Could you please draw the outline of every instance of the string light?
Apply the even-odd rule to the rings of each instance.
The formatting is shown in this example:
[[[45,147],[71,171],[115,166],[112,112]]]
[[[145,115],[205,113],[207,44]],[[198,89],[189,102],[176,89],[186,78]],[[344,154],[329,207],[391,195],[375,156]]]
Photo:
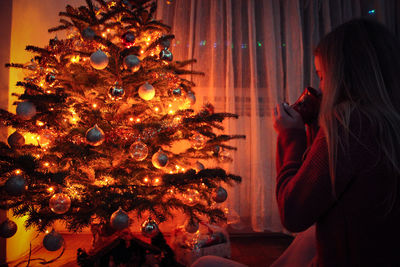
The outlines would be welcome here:
[[[18,170],[15,170],[16,175],[17,174],[21,174],[21,170],[20,169],[16,169]]]
[[[132,122],[135,120],[133,119],[135,118],[131,117],[128,119]]]
[[[52,193],[54,190],[54,188],[52,187],[50,187],[46,190],[50,193]]]
[[[97,108],[97,104],[93,104],[92,106],[93,108]]]
[[[78,55],[74,56],[69,60],[73,63],[75,63],[80,61],[80,56]]]
[[[156,107],[154,108],[155,112],[158,112],[160,110],[158,109],[160,108]]]
[[[43,165],[46,167],[49,167],[50,163],[49,162],[45,162]]]

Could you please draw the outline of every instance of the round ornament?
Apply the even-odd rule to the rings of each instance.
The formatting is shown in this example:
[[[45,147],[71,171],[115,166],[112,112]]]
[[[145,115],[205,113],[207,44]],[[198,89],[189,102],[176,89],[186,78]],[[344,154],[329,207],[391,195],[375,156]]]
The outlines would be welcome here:
[[[10,135],[7,140],[7,141],[11,148],[18,148],[22,147],[25,143],[25,138],[18,132],[16,131]]]
[[[137,161],[142,161],[147,157],[148,153],[148,149],[147,145],[139,141],[137,141],[130,146],[130,153],[131,157]]]
[[[102,51],[99,48],[99,50],[91,54],[90,59],[90,63],[92,67],[98,70],[100,70],[104,69],[108,66],[109,60],[108,56]]]
[[[0,224],[0,237],[6,238],[10,238],[10,237],[14,236],[14,235],[17,231],[17,225],[15,222],[8,219],[5,220],[5,221]]]
[[[53,86],[54,85],[56,81],[56,77],[54,73],[48,73],[45,78],[46,83],[50,86]]]
[[[122,40],[123,45],[128,48],[134,45],[135,40],[135,36],[133,32],[129,31],[127,31],[127,32],[123,34],[121,38]]]
[[[160,55],[160,59],[168,61],[172,61],[173,60],[173,56],[171,52],[166,48],[165,48],[160,52],[159,57]]]
[[[198,172],[202,170],[204,170],[205,167],[204,166],[201,162],[197,161],[196,162],[194,165],[194,169]]]
[[[104,133],[102,129],[97,126],[97,123],[96,125],[89,129],[88,130],[86,133],[86,139],[90,145],[94,146],[98,146],[102,144],[104,141]]]
[[[230,157],[230,152],[228,150],[224,149],[223,149],[219,151],[218,155],[218,159],[219,161],[224,163],[225,162],[229,162],[231,158]]]
[[[165,48],[169,48],[171,43],[171,40],[169,39],[165,39],[161,41],[161,45]]]
[[[58,233],[54,231],[54,228],[50,233],[46,234],[43,240],[43,246],[49,251],[56,251],[61,248],[64,242],[64,240],[62,236]]]
[[[89,40],[93,40],[96,34],[95,33],[93,29],[89,27],[85,28],[82,32],[82,35],[83,39]]]
[[[69,209],[71,205],[71,201],[70,197],[66,194],[62,193],[56,193],[51,197],[49,202],[49,206],[52,211],[57,214],[62,214],[66,213]]]
[[[128,227],[130,222],[130,219],[128,215],[125,211],[123,211],[121,207],[111,215],[110,222],[111,226],[116,230],[122,230]]]
[[[36,108],[34,104],[30,102],[21,102],[19,103],[18,104],[16,110],[17,115],[21,117],[22,119],[27,120],[31,119],[32,117],[36,115]]]
[[[192,91],[188,91],[187,94],[187,98],[192,106],[193,105],[196,103],[196,99],[195,95]]]
[[[215,190],[214,191],[212,197],[215,202],[220,203],[224,202],[227,198],[227,192],[224,188],[220,186]]]
[[[109,89],[109,97],[113,100],[121,100],[125,94],[125,92],[123,88],[116,83],[116,84]]]
[[[179,86],[178,88],[173,89],[171,92],[172,95],[176,97],[178,97],[182,95],[182,90]]]
[[[198,150],[203,149],[207,141],[204,135],[200,134],[196,132],[190,138],[191,145],[194,149]]]
[[[184,227],[186,231],[186,232],[190,233],[194,233],[198,231],[199,227],[199,224],[197,220],[191,219],[189,220],[188,220]]]
[[[5,184],[5,189],[8,194],[14,196],[19,196],[23,194],[25,192],[26,188],[26,180],[20,175],[16,175],[9,178],[8,178]]]
[[[160,148],[152,157],[152,162],[153,166],[159,169],[165,167],[167,165],[168,161],[168,157]]]
[[[143,223],[141,227],[141,231],[144,236],[150,238],[154,237],[155,236],[159,233],[159,229],[157,223],[153,220],[150,218],[143,222]]]
[[[139,95],[142,99],[147,101],[153,99],[155,95],[155,90],[153,86],[147,82],[146,83],[140,86],[138,91]]]
[[[124,58],[124,64],[125,68],[134,72],[138,71],[140,68],[140,59],[135,55],[129,55]]]

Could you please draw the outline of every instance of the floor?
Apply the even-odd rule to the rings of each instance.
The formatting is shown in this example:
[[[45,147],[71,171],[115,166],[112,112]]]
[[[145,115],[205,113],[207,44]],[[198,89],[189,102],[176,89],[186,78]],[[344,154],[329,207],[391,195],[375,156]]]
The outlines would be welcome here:
[[[268,233],[262,234],[259,233],[255,234],[234,234],[230,237],[232,246],[231,249],[232,259],[247,265],[250,267],[258,267],[269,266],[275,259],[279,257],[286,248],[291,243],[292,238],[286,235]],[[50,260],[56,258],[60,255],[61,251],[51,252],[47,251],[41,246],[33,249],[32,252],[31,261],[29,266],[34,266],[69,267],[78,266],[76,262],[77,250],[79,248],[90,248],[91,240],[91,235],[85,234],[75,235],[77,234],[64,234],[65,245],[65,250],[62,256],[54,262],[46,264],[42,264],[41,262]],[[18,262],[8,265],[18,267],[23,266],[27,266],[27,262]]]

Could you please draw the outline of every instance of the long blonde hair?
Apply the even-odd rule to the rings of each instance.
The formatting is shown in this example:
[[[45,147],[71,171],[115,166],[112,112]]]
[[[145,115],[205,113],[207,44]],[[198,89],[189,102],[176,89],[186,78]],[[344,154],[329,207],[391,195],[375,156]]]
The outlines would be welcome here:
[[[393,173],[394,190],[391,195],[391,209],[398,198],[400,170],[400,45],[397,39],[382,25],[377,22],[365,19],[354,19],[338,27],[324,37],[319,43],[314,54],[320,58],[324,75],[324,88],[319,120],[320,124],[326,135],[329,157],[329,165],[333,191],[335,196],[335,171],[338,147],[348,148],[349,127],[350,115],[355,110],[360,111],[377,129],[377,141],[381,151],[380,156],[387,161]],[[344,127],[345,135],[343,139],[338,137],[338,126]]]

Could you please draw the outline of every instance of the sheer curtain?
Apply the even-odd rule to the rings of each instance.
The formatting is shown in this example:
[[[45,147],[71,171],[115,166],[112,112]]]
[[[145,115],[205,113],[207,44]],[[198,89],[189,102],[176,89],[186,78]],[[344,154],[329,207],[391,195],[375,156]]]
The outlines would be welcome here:
[[[285,231],[281,225],[275,201],[275,157],[276,135],[272,127],[271,112],[276,104],[283,101],[293,103],[307,85],[318,87],[318,81],[314,71],[312,51],[320,38],[334,27],[352,18],[362,16],[374,18],[384,23],[394,32],[399,33],[399,4],[394,0],[381,1],[375,0],[271,0],[265,1],[249,0],[158,0],[157,18],[172,26],[172,32],[176,38],[172,43],[171,49],[176,60],[195,58],[199,61],[191,68],[205,72],[205,76],[192,76],[188,78],[194,81],[198,107],[208,102],[214,104],[216,112],[231,112],[240,115],[239,120],[231,120],[225,124],[227,133],[247,135],[245,140],[233,141],[229,144],[237,147],[238,151],[232,153],[234,162],[225,166],[231,172],[242,176],[243,181],[240,185],[228,188],[229,197],[225,204],[233,215],[237,214],[241,221],[233,220],[232,228],[241,231]]]

